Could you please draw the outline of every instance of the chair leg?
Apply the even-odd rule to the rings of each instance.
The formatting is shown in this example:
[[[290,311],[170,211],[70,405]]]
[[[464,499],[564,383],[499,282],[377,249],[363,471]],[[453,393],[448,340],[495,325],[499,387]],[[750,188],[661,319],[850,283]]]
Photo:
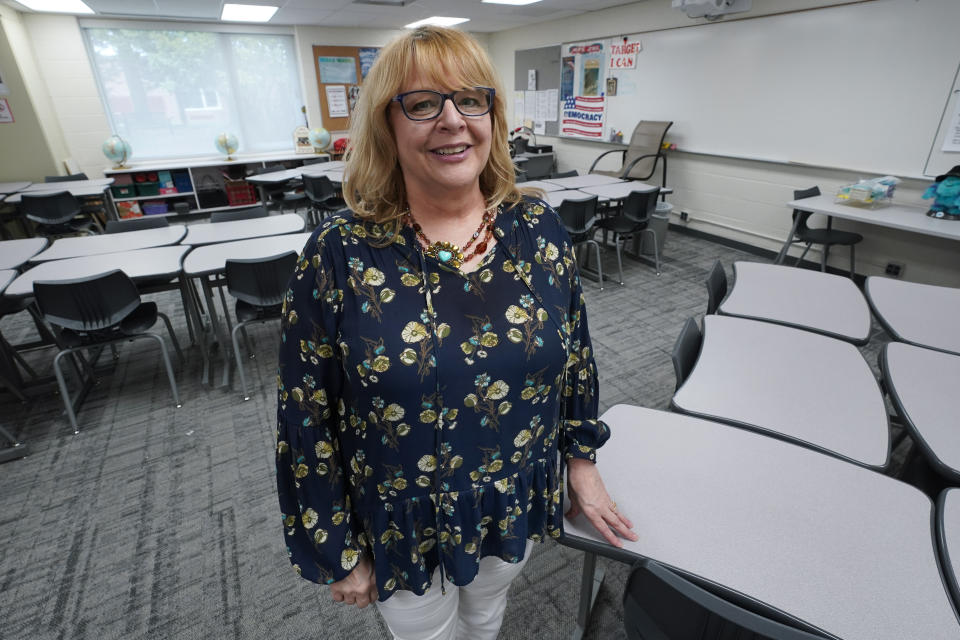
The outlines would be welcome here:
[[[249,355],[249,359],[254,359],[255,355],[250,338],[249,337],[246,328],[244,324],[241,330],[243,337],[244,347]]]
[[[822,251],[821,260],[821,272],[826,272],[826,266],[828,257],[829,247],[831,245],[825,245]]]
[[[797,260],[794,266],[799,266],[804,258],[811,247],[813,243],[807,243],[803,251]]]
[[[166,370],[173,397],[177,408],[182,407],[172,366],[166,346],[162,336],[152,333],[144,333],[137,337],[144,337],[151,338],[157,341],[160,347]]]
[[[173,330],[171,323],[167,315],[161,312],[158,312],[158,316],[162,319],[165,324],[178,358],[178,364],[182,367],[184,364],[184,357],[176,335]]]
[[[61,358],[71,353],[71,351],[61,351],[55,356],[53,364],[54,371],[63,402],[75,435],[79,434],[79,430],[71,399],[69,393],[60,365]]]
[[[115,361],[119,359],[119,352],[117,348],[115,343],[111,343],[110,346],[112,357]]]
[[[238,323],[231,333],[233,347],[238,373],[240,380],[244,401],[249,400],[249,395],[247,387],[247,383],[239,346],[237,335],[239,330],[245,329],[245,325],[242,323]]]
[[[653,245],[655,260],[656,275],[659,276],[661,275],[659,252],[656,231],[652,229],[648,228],[643,230],[652,234],[653,238]],[[642,241],[641,244],[642,247]]]
[[[853,279],[855,273],[854,268],[855,270],[855,245],[851,243],[850,248],[850,278]]]
[[[598,277],[599,290],[603,291],[603,282],[602,263],[600,253],[600,245],[596,241],[591,239],[583,243],[586,245],[593,244],[595,251],[597,261],[597,265],[596,269]],[[589,256],[588,248],[585,248],[585,256]]]
[[[622,287],[624,284],[622,268],[622,244],[626,241],[620,234],[616,233],[614,235],[614,240],[618,264],[619,283]]]

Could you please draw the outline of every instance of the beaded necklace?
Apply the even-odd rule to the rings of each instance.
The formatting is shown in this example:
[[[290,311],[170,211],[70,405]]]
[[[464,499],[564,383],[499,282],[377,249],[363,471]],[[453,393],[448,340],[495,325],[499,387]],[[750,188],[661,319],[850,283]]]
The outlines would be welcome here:
[[[485,210],[480,224],[469,240],[462,248],[455,244],[447,241],[432,241],[426,236],[421,227],[414,219],[409,210],[404,214],[405,223],[412,227],[419,240],[425,248],[424,253],[442,262],[458,269],[463,263],[486,252],[488,244],[493,232],[495,218],[499,212],[499,208]],[[471,252],[465,255],[465,252],[482,236],[481,240]]]

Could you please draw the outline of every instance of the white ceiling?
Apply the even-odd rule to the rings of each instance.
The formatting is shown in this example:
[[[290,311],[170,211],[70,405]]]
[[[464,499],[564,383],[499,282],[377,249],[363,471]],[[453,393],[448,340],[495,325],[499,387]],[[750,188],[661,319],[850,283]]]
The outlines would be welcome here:
[[[476,32],[493,32],[567,17],[630,3],[626,0],[547,0],[521,7],[483,3],[479,0],[409,0],[402,6],[390,6],[386,4],[369,4],[369,2],[389,2],[395,4],[394,0],[255,0],[230,0],[235,3],[273,5],[281,6],[268,25],[314,25],[321,26],[396,29],[415,21],[435,15],[467,18],[471,20],[459,26],[465,30]],[[223,0],[83,0],[97,14],[84,17],[99,17],[137,19],[204,21],[219,21]],[[30,13],[29,9],[12,0],[7,0],[7,4],[21,12]]]

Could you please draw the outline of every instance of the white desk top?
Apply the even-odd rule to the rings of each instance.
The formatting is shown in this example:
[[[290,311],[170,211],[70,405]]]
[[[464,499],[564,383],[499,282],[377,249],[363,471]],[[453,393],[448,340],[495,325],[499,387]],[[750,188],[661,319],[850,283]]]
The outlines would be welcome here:
[[[747,431],[671,413],[617,404],[602,416],[611,428],[611,440],[598,451],[597,463],[609,492],[621,511],[634,522],[638,542],[623,541],[627,557],[644,556],[752,597],[846,640],[954,639],[960,636],[960,627],[939,573],[932,531],[932,503],[923,493],[904,483],[817,452]],[[566,534],[597,541],[598,536],[583,516],[565,522]]]
[[[109,253],[177,244],[186,234],[186,225],[178,224],[165,227],[91,236],[66,237],[55,240],[50,248],[34,256],[29,262],[38,262]]]
[[[18,181],[14,182],[0,182],[0,195],[14,193],[22,190],[28,187],[32,184],[30,181]]]
[[[7,196],[4,202],[16,204],[20,202],[22,195],[41,195],[63,191],[67,191],[76,197],[81,197],[96,196],[105,193],[109,186],[108,184],[95,184],[99,181],[92,180],[90,181],[72,181],[68,182],[35,184],[25,190]]]
[[[903,417],[930,464],[940,473],[954,482],[960,481],[960,430],[957,425],[960,412],[960,398],[956,395],[960,386],[960,356],[892,341],[884,346],[881,357],[888,389],[898,413]]]
[[[890,451],[888,417],[881,390],[866,361],[854,345],[825,336],[769,323],[708,314],[705,319],[704,340],[697,363],[685,382],[673,397],[672,402],[681,411],[709,419],[717,419],[817,448],[865,465],[880,468],[887,464]]]
[[[832,195],[822,195],[788,202],[787,206],[791,209],[798,209],[866,223],[881,226],[951,239],[960,240],[960,222],[934,218],[926,216],[927,209],[920,204],[908,205],[895,203],[873,209],[835,203]]]
[[[175,275],[180,272],[182,258],[191,248],[181,245],[169,246],[140,249],[108,254],[102,254],[43,262],[19,276],[6,290],[6,296],[17,297],[33,295],[33,281],[44,280],[66,280],[91,276],[111,271],[118,268],[133,279],[146,278],[167,275]]]
[[[292,151],[281,151],[253,154],[233,154],[234,159],[228,161],[225,156],[221,155],[196,158],[198,157],[130,163],[122,169],[104,168],[104,175],[113,175],[124,173],[218,166],[225,166],[258,163],[278,162],[288,160],[301,160],[318,157],[326,157],[328,154],[320,153],[299,154]]]
[[[344,181],[344,170],[326,170],[328,171],[321,172],[328,177],[330,181],[336,184],[342,184]]]
[[[199,223],[188,226],[186,237],[182,240],[182,244],[196,246],[208,244],[220,243],[243,239],[300,232],[305,228],[304,220],[297,214],[284,214],[278,216],[214,223]]]
[[[768,321],[814,331],[863,345],[869,339],[871,324],[870,310],[862,293],[849,278],[803,269],[759,263],[738,261],[734,263],[735,283],[730,293],[718,309],[721,314]]]
[[[249,239],[232,242],[208,245],[196,248],[189,253],[184,261],[183,272],[191,277],[223,272],[227,259],[249,259],[269,257],[292,251],[299,255],[312,232]]]
[[[526,187],[543,190],[545,192],[559,191],[565,189],[562,186],[541,180],[532,180],[524,182],[517,183],[516,186],[521,189]]]
[[[13,280],[18,275],[16,271],[11,269],[7,269],[5,270],[0,270],[0,295]]]
[[[889,278],[871,276],[866,279],[865,294],[877,318],[889,333],[897,340],[953,353],[960,354],[960,331],[956,321],[960,314],[960,289],[908,282]]]
[[[47,238],[39,237],[20,239],[8,240],[0,240],[0,269],[15,269],[29,260],[35,255],[46,247],[49,242]]]
[[[950,488],[943,491],[937,500],[938,516],[938,535],[945,576],[954,592],[954,597],[960,600],[960,584],[958,580],[960,576],[960,488]]]
[[[587,175],[570,176],[572,177],[549,179],[543,179],[543,181],[551,183],[566,189],[579,189],[583,187],[597,186],[601,185],[618,183],[623,181],[617,178],[600,174],[585,174]]]
[[[613,200],[622,200],[627,198],[629,194],[635,191],[644,191],[658,190],[659,192],[668,194],[673,192],[672,188],[662,188],[657,186],[635,181],[621,182],[592,186],[578,187],[582,190],[588,193],[596,195]]]
[[[564,200],[580,201],[595,197],[583,191],[575,190],[570,190],[565,190],[548,192],[544,194],[544,199],[552,208],[558,208]],[[598,198],[598,203],[604,199]]]
[[[254,183],[274,184],[281,183],[291,180],[298,179],[303,175],[317,175],[328,174],[332,172],[340,172],[340,177],[342,180],[342,174],[345,163],[342,161],[332,161],[324,163],[317,163],[289,169],[256,175],[246,177],[247,182]]]

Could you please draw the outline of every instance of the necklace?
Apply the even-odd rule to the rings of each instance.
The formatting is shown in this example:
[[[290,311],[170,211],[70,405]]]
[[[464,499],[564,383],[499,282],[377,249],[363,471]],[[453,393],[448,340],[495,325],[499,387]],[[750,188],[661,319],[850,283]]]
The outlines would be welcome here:
[[[476,256],[485,253],[488,247],[488,243],[493,232],[493,223],[500,209],[489,209],[484,212],[481,222],[469,240],[462,248],[455,244],[447,241],[432,241],[426,236],[421,227],[414,219],[409,210],[404,214],[406,223],[412,227],[418,238],[425,247],[424,253],[438,260],[442,263],[458,268],[464,263]],[[465,252],[482,236],[481,240],[471,252],[465,255]]]

